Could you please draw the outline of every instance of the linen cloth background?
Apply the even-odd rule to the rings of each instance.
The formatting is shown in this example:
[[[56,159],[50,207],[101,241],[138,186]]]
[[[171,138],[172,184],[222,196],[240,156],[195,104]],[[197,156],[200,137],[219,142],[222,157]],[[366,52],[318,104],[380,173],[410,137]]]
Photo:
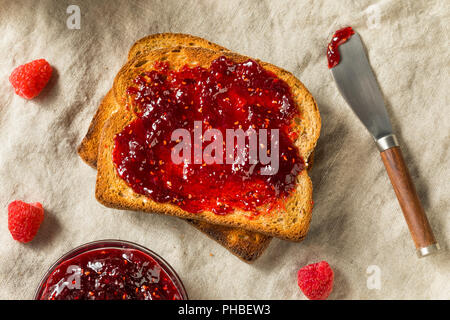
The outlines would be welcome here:
[[[335,270],[335,288],[329,299],[450,299],[450,264],[448,252],[419,260],[389,180],[372,139],[341,97],[327,68],[326,46],[334,30],[347,25],[353,26],[362,37],[385,98],[388,110],[419,193],[441,246],[445,250],[449,243],[450,175],[449,48],[450,4],[447,0],[421,1],[339,1],[333,0],[293,1],[0,1],[0,233],[0,299],[31,299],[42,276],[56,259],[74,247],[90,241],[111,238],[134,241],[159,253],[176,269],[193,299],[305,299],[296,283],[296,270],[306,264],[326,259]],[[316,162],[311,174],[314,186],[315,207],[308,237],[299,244],[275,239],[261,258],[252,265],[246,265],[222,247],[179,219],[164,216],[108,209],[96,202],[94,195],[95,171],[83,163],[77,155],[76,150],[100,101],[111,86],[113,78],[125,61],[129,47],[142,36],[160,32],[181,32],[203,37],[237,52],[269,62],[289,70],[303,82],[317,100],[323,121],[323,127],[316,154]],[[44,203],[46,217],[36,238],[29,245],[13,241],[7,227],[7,204],[16,199]],[[27,101],[15,95],[7,78],[15,66],[38,58],[48,59],[55,71],[50,83],[38,98]],[[81,30],[67,29],[67,8],[72,3],[81,8]],[[381,269],[381,289],[368,290],[366,270],[372,264]]]

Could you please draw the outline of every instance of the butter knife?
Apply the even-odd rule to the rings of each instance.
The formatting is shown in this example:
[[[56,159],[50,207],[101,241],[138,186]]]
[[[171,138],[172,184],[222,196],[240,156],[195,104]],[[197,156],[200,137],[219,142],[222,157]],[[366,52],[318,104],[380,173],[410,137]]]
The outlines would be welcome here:
[[[374,138],[384,164],[408,226],[419,257],[424,257],[439,251],[440,247],[434,236],[430,225],[420,201],[405,162],[397,139],[394,133],[387,113],[382,94],[370,65],[363,45],[360,36],[355,32],[346,42],[339,45],[340,60],[338,64],[330,69],[340,92],[353,111]]]

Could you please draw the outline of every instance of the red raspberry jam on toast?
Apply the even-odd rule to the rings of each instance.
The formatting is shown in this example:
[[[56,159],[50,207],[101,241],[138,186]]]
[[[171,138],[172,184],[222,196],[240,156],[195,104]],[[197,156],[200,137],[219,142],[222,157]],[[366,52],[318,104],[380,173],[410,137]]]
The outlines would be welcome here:
[[[181,300],[182,296],[172,280],[158,262],[151,256],[139,250],[124,248],[99,248],[93,250],[82,252],[69,259],[65,260],[55,267],[41,287],[38,300]]]
[[[240,209],[255,214],[269,211],[292,193],[296,185],[296,177],[305,167],[304,162],[294,144],[297,135],[294,129],[294,118],[301,117],[288,84],[253,60],[237,64],[223,56],[213,61],[209,68],[185,66],[177,71],[169,70],[169,64],[157,62],[155,70],[142,74],[135,79],[136,86],[128,88],[127,93],[132,105],[137,109],[137,117],[114,138],[113,160],[118,174],[134,191],[157,202],[174,204],[191,213],[209,211],[221,215]],[[241,129],[245,132],[254,127],[260,141],[259,129],[267,129],[266,140],[269,146],[271,139],[270,130],[279,129],[279,165],[276,174],[264,175],[260,172],[266,165],[261,163],[251,164],[248,160],[243,164],[227,164],[224,158],[223,164],[202,162],[197,164],[193,161],[176,164],[171,160],[171,151],[178,141],[171,141],[172,132],[176,129],[186,129],[194,137],[194,121],[202,121],[202,133],[209,129],[218,129],[222,134],[225,154],[226,129]],[[246,137],[245,142],[247,148],[250,140]],[[203,149],[209,144],[203,141]]]
[[[355,32],[354,31],[351,27],[346,27],[336,31],[333,36],[332,39],[328,45],[327,50],[328,67],[331,69],[332,68],[339,64],[340,60],[340,55],[338,47],[342,44],[346,42]]]

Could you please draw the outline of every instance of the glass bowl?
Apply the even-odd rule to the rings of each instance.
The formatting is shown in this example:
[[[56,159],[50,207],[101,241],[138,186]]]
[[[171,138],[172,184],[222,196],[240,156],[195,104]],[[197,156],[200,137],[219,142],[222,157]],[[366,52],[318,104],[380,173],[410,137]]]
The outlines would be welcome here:
[[[187,300],[188,296],[180,278],[172,267],[156,253],[138,244],[121,240],[101,240],[84,244],[66,253],[51,266],[41,281],[35,294],[34,300],[53,299],[131,299],[134,295],[135,299],[162,299]],[[110,284],[123,278],[125,285],[120,287],[118,296],[113,296],[112,292],[97,287],[113,286]],[[76,262],[81,264],[83,260],[89,268],[77,266],[71,263]],[[125,278],[135,281],[131,290],[131,282],[125,282]],[[145,278],[141,270],[145,270]],[[95,263],[88,259],[95,259]],[[62,270],[66,267],[65,274]],[[106,265],[109,260],[110,264]],[[61,277],[57,282],[58,277]]]

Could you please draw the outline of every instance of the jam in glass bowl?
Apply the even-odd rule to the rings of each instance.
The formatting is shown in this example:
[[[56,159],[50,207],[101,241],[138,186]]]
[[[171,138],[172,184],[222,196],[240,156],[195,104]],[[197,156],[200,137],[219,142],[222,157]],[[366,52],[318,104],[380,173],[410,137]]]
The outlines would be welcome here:
[[[187,300],[188,296],[180,279],[170,265],[154,252],[137,244],[120,240],[102,240],[85,244],[74,249],[67,253],[55,262],[42,279],[35,296],[35,300]]]

